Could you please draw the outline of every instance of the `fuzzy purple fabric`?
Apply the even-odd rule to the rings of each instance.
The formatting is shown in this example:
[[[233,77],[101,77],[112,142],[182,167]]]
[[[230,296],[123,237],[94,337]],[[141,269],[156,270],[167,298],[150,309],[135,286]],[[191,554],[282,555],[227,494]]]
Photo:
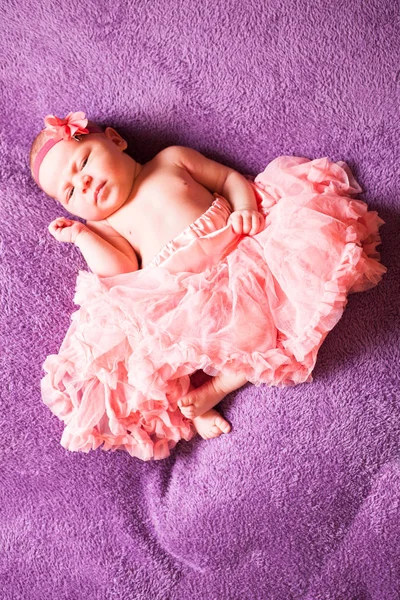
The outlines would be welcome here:
[[[399,183],[400,9],[398,0],[335,1],[299,0],[193,2],[189,0],[50,2],[4,0],[0,8],[0,151],[1,411],[0,426],[1,470],[0,588],[3,599],[112,600],[148,599],[393,600],[400,598],[400,539],[399,276]],[[77,248],[56,242],[47,231],[48,223],[66,213],[34,185],[27,163],[30,144],[48,112],[61,116],[80,109],[95,121],[116,127],[129,141],[131,154],[142,164],[167,145],[186,145],[244,173],[259,173],[275,156],[291,155],[347,161],[365,192],[361,197],[383,218],[381,256],[388,271],[378,288],[350,296],[344,316],[322,344],[312,383],[284,389],[246,386],[224,399],[219,408],[232,425],[232,432],[214,440],[181,441],[166,461],[145,463],[122,452],[69,453],[59,445],[63,424],[41,403],[40,384],[45,356],[57,352],[69,325],[77,272],[87,267]]]

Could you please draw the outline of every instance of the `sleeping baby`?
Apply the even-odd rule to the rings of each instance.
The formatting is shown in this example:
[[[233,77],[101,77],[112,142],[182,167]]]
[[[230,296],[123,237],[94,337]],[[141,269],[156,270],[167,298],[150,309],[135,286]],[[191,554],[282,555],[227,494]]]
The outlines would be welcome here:
[[[37,185],[81,221],[59,217],[50,224],[49,231],[57,241],[73,243],[80,249],[91,272],[79,272],[75,300],[80,305],[58,355],[50,355],[43,366],[48,375],[42,380],[42,400],[67,424],[61,443],[70,450],[123,449],[144,460],[164,458],[180,439],[189,439],[197,432],[206,439],[230,432],[231,426],[214,408],[229,393],[248,382],[282,386],[310,381],[319,346],[342,315],[349,293],[376,286],[385,271],[375,247],[380,243],[378,230],[383,221],[362,202],[349,197],[361,191],[346,163],[284,156],[274,160],[253,180],[182,145],[167,147],[142,166],[126,153],[127,143],[113,127],[101,128],[78,111],[62,119],[49,115],[31,148],[30,167]],[[190,376],[200,369],[210,376],[204,384],[194,389]]]

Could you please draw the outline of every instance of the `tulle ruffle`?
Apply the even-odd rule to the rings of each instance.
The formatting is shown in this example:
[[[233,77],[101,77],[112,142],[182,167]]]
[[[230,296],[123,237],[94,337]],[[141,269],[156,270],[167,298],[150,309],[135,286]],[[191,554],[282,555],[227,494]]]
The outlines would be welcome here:
[[[349,293],[369,289],[377,284],[386,270],[380,263],[376,247],[380,242],[378,230],[383,221],[362,202],[349,197],[362,191],[345,162],[333,163],[326,158],[310,161],[304,158],[278,157],[252,183],[260,211],[265,215],[266,228],[255,236],[237,236],[226,222],[230,209],[229,202],[216,194],[212,207],[159,254],[150,265],[141,271],[105,278],[81,271],[78,276],[74,302],[81,306],[72,316],[72,322],[58,354],[49,356],[44,363],[45,376],[42,381],[42,399],[66,425],[60,444],[72,451],[87,451],[101,447],[105,450],[125,449],[132,455],[144,460],[165,458],[180,439],[189,440],[195,433],[192,423],[183,416],[177,405],[177,400],[189,390],[191,373],[201,369],[212,376],[220,372],[242,372],[255,386],[264,383],[281,387],[310,381],[320,345],[342,315]]]

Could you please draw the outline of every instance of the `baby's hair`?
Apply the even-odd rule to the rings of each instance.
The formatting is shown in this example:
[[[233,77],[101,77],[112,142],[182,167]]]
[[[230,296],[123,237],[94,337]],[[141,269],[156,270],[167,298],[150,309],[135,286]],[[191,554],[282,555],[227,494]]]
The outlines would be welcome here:
[[[33,166],[37,155],[41,149],[48,139],[47,135],[43,129],[36,137],[33,142],[31,146],[29,158],[29,162],[30,170],[33,177]],[[94,121],[88,121],[88,126],[98,126]]]

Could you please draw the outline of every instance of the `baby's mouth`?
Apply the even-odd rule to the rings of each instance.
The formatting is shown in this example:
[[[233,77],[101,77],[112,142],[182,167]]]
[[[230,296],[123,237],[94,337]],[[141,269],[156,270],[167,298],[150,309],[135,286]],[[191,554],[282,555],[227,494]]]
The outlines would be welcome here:
[[[96,204],[99,198],[99,193],[101,197],[101,192],[105,184],[105,182],[103,182],[103,183],[99,185],[95,191],[95,197],[94,197]]]

